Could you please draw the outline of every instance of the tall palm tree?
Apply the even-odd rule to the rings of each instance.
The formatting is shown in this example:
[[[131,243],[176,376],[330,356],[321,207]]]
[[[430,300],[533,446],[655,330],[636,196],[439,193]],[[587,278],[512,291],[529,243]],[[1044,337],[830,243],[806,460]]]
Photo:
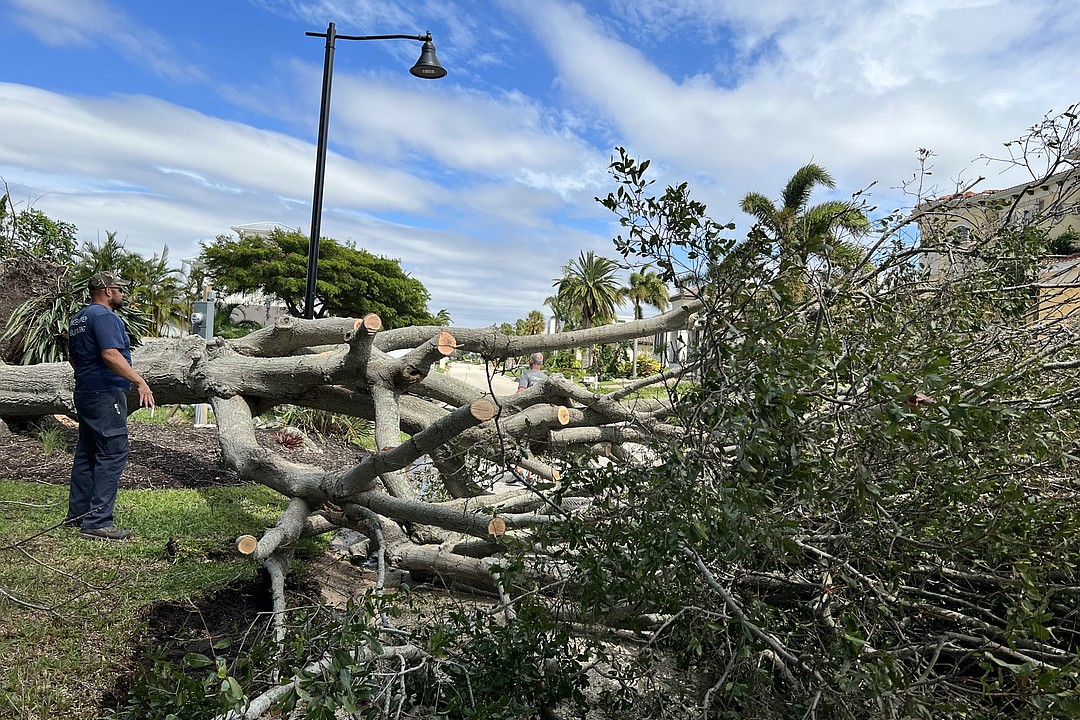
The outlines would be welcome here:
[[[557,288],[556,301],[563,306],[580,328],[585,329],[609,323],[614,320],[616,309],[622,298],[623,292],[615,276],[618,270],[617,262],[597,255],[592,251],[584,252],[563,267],[563,278],[553,281],[553,286]]]
[[[616,262],[607,258],[596,256],[593,251],[582,251],[578,258],[570,260],[563,268],[563,277],[553,282],[556,289],[556,302],[567,317],[567,325],[577,328],[586,329],[614,322],[616,309],[623,297],[623,289],[615,277],[619,267]],[[592,366],[592,355],[586,350],[583,365]]]
[[[543,314],[537,310],[533,310],[528,313],[526,317],[517,321],[516,326],[517,334],[525,336],[541,334],[546,330],[546,322]]]
[[[638,320],[643,318],[642,305],[648,305],[654,307],[661,312],[665,311],[670,304],[668,288],[661,278],[659,274],[650,270],[645,266],[640,272],[636,271],[631,273],[628,286],[623,291],[634,307],[634,317]]]
[[[642,305],[651,305],[662,313],[670,305],[668,289],[659,274],[650,270],[646,266],[640,271],[631,272],[628,285],[623,291],[634,307],[634,315],[636,321],[643,318]],[[632,349],[631,377],[637,377],[638,338],[634,337]]]
[[[751,192],[744,196],[740,208],[757,219],[756,229],[777,244],[779,253],[779,282],[781,298],[789,304],[801,299],[804,292],[803,274],[810,254],[825,255],[840,243],[839,234],[843,231],[858,237],[870,232],[869,222],[864,213],[850,202],[833,200],[813,206],[809,205],[810,195],[817,186],[835,188],[835,180],[822,166],[810,163],[798,169],[785,186],[781,194],[781,207],[777,206],[761,193]]]

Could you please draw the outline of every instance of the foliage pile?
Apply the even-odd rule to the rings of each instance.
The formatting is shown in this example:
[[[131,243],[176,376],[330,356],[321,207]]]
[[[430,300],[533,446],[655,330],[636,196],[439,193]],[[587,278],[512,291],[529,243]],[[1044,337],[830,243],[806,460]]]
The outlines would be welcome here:
[[[956,248],[914,246],[902,239],[903,218],[886,218],[857,262],[829,263],[830,244],[800,232],[813,223],[759,224],[742,243],[728,238],[683,185],[651,197],[644,164],[623,155],[612,165],[621,188],[606,199],[628,230],[620,249],[659,261],[667,278],[692,277],[708,306],[699,320],[698,386],[678,397],[686,441],[662,450],[667,461],[649,470],[584,472],[579,476],[599,502],[587,522],[554,524],[548,543],[562,542],[576,558],[585,606],[602,618],[632,606],[668,618],[654,641],[673,650],[696,681],[691,700],[711,717],[1076,717],[1079,712],[1080,593],[1078,529],[1078,357],[1073,328],[1066,322],[1032,322],[1031,310],[1038,293],[1038,254],[1046,249],[1008,219],[961,250],[981,258],[959,276],[932,276],[926,255]],[[1057,127],[1074,128],[1075,116],[1064,115]],[[820,252],[821,262],[790,262]]]
[[[353,639],[315,652],[318,643],[299,642],[296,708],[368,706],[466,719],[595,712],[644,717],[808,718],[817,717],[1073,718],[1080,714],[1080,603],[1077,450],[1078,355],[1070,324],[1031,321],[1041,256],[1048,244],[1007,222],[962,250],[982,258],[960,275],[930,274],[929,254],[953,252],[930,237],[922,247],[904,238],[905,217],[887,217],[861,245],[849,231],[858,224],[801,222],[802,213],[817,213],[796,185],[819,183],[814,173],[797,173],[783,195],[797,199],[785,224],[760,223],[740,242],[709,217],[684,184],[651,196],[646,164],[621,154],[611,167],[621,187],[603,202],[621,217],[627,235],[616,240],[620,252],[656,264],[662,277],[704,301],[695,326],[695,352],[682,383],[669,385],[681,433],[653,443],[657,463],[596,466],[565,458],[559,485],[524,482],[551,502],[553,518],[523,543],[509,537],[495,567],[502,622],[480,612],[421,630],[394,651],[380,644],[397,630],[372,631],[359,652]],[[530,678],[522,691],[504,692],[509,678]],[[856,205],[842,203],[835,218],[854,212]],[[357,681],[343,685],[342,667]]]

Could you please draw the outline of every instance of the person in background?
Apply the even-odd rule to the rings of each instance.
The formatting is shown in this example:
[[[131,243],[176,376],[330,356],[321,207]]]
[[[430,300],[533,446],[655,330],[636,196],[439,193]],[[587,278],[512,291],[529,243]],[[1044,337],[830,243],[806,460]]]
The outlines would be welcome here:
[[[544,358],[542,353],[537,352],[530,355],[528,368],[521,372],[519,379],[517,392],[521,392],[534,385],[548,376],[542,369]]]
[[[519,393],[538,383],[549,376],[541,369],[544,361],[543,353],[537,352],[529,355],[529,366],[520,374],[517,391]],[[519,466],[515,466],[514,470],[519,475],[532,476],[529,472]],[[512,477],[506,481],[509,486],[517,483],[517,478]]]
[[[65,525],[80,527],[81,537],[102,540],[123,540],[131,537],[132,531],[117,528],[114,522],[114,509],[120,476],[126,464],[129,451],[126,394],[133,384],[137,387],[140,406],[154,408],[154,395],[146,382],[132,367],[129,338],[123,320],[115,313],[123,304],[128,282],[111,273],[104,272],[93,275],[88,282],[91,302],[72,317],[69,326],[69,361],[74,369],[75,381],[74,402],[79,421],[78,440],[70,479],[69,504]]]

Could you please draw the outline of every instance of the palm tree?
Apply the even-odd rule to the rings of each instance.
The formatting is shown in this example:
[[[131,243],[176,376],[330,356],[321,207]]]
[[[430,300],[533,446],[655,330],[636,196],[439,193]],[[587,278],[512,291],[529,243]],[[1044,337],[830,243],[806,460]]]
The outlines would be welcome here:
[[[557,288],[556,300],[581,329],[585,329],[612,322],[615,317],[615,311],[624,294],[615,276],[618,270],[617,262],[606,258],[596,256],[593,251],[583,252],[563,267],[563,278],[553,281],[553,286]]]
[[[541,334],[546,330],[546,323],[544,315],[539,310],[531,310],[524,319],[517,320],[515,329],[518,335],[527,336]]]
[[[87,277],[98,272],[117,272],[123,277],[128,267],[132,253],[125,249],[125,245],[116,239],[117,231],[106,231],[106,241],[100,243],[86,242],[77,253],[79,260],[79,266],[85,269]]]
[[[442,308],[434,315],[433,322],[434,325],[443,326],[448,326],[452,324],[452,319],[447,308]]]
[[[0,343],[23,334],[18,351],[21,364],[62,361],[67,355],[67,329],[69,318],[85,305],[88,296],[87,283],[92,274],[103,271],[118,272],[125,277],[131,277],[134,269],[144,262],[138,255],[125,249],[122,243],[116,240],[116,232],[108,232],[106,241],[100,244],[86,243],[72,258],[71,266],[55,286],[43,289],[44,294],[30,298],[12,312]],[[124,321],[132,343],[136,344],[153,329],[154,320],[137,301],[118,310]]]
[[[837,235],[843,230],[859,237],[869,232],[869,222],[864,213],[850,202],[833,200],[809,207],[810,194],[818,185],[834,189],[835,182],[830,174],[818,164],[809,163],[796,171],[782,191],[780,208],[761,193],[749,192],[742,200],[741,209],[757,219],[756,231],[762,233],[778,246],[780,260],[779,271],[779,287],[782,300],[790,304],[800,300],[804,292],[803,274],[810,254],[827,255],[841,242]]]
[[[135,255],[125,261],[126,268],[124,276],[133,282],[133,303],[152,318],[153,328],[157,335],[164,336],[174,331],[180,331],[185,325],[189,314],[182,299],[185,296],[180,277],[180,269],[168,267],[168,246],[166,245],[160,255],[155,253],[149,261]]]
[[[625,295],[631,302],[634,308],[634,316],[636,320],[643,319],[642,305],[651,305],[661,312],[665,311],[670,304],[668,288],[661,278],[659,274],[648,269],[646,265],[640,272],[635,271],[631,273],[628,286],[624,289]]]
[[[631,302],[634,308],[634,317],[636,321],[643,318],[642,305],[651,305],[662,313],[669,305],[669,293],[666,285],[658,274],[648,269],[647,264],[640,272],[636,271],[631,273],[628,286],[624,290],[625,295]],[[637,377],[638,338],[634,337],[632,348],[632,362],[631,377]]]
[[[560,332],[575,329],[572,313],[566,302],[564,297],[561,301],[557,294],[547,297],[544,301],[544,305],[548,306],[551,310],[554,321],[554,332]]]
[[[623,291],[615,276],[618,270],[617,262],[597,255],[592,251],[582,251],[577,259],[572,259],[563,268],[563,278],[553,281],[556,291],[554,310],[557,305],[566,318],[566,324],[571,327],[585,329],[614,322],[615,312],[623,297]],[[582,364],[589,367],[592,363],[592,354],[587,352]]]

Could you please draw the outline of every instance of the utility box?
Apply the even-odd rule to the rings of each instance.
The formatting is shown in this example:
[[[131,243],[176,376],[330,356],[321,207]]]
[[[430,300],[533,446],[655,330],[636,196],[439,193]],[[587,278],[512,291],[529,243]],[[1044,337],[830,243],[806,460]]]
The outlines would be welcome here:
[[[191,315],[192,333],[200,336],[208,340],[212,339],[214,329],[213,324],[215,309],[214,307],[215,303],[208,301],[200,301],[193,303],[193,311]]]
[[[192,333],[200,336],[208,341],[213,339],[214,327],[215,303],[212,299],[208,301],[198,301],[193,303],[193,310],[191,315]],[[195,404],[195,427],[205,427],[209,425],[209,406],[203,403]]]

